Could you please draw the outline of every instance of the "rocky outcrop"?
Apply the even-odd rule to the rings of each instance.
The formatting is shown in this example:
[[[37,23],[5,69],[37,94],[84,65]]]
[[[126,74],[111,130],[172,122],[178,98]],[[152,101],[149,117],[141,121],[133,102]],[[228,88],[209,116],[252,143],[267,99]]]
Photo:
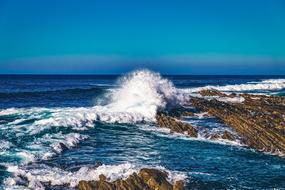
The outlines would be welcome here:
[[[145,168],[140,170],[138,174],[134,173],[124,180],[125,179],[119,179],[115,181],[111,182],[107,181],[107,178],[103,175],[99,175],[99,180],[95,181],[80,181],[77,187],[77,189],[82,190],[183,190],[184,188],[184,182],[182,181],[177,181],[173,184],[170,183],[167,179],[168,174],[165,172],[155,169],[149,169]]]
[[[170,132],[175,132],[189,135],[191,137],[197,137],[198,135],[198,131],[190,124],[181,122],[170,116],[168,116],[162,113],[158,114],[157,113],[156,120],[159,127],[169,128],[172,131]]]
[[[212,89],[210,90],[202,90],[198,92],[200,95],[205,96],[218,96],[223,97],[227,96],[227,95],[219,91]]]
[[[198,137],[198,130],[193,126],[191,124],[180,121],[177,119],[164,113],[159,113],[158,115],[157,113],[156,119],[158,126],[164,128],[168,128],[172,131],[169,132],[174,132],[178,133],[185,134],[191,137],[196,138]],[[225,139],[231,141],[235,141],[235,137],[228,131],[227,130],[225,131],[221,134],[210,133],[210,132],[204,129],[204,134],[205,138],[213,140],[221,139]],[[195,113],[186,111],[182,113],[181,112],[180,116],[194,116],[194,114]]]
[[[202,111],[208,112],[211,115],[220,119],[229,126],[235,129],[245,143],[249,146],[258,150],[275,153],[280,155],[285,154],[285,97],[251,95],[249,94],[240,94],[245,100],[241,103],[234,103],[218,101],[217,99],[208,99],[193,97],[190,99],[193,106]],[[227,139],[232,139],[226,132],[223,136]],[[204,92],[201,94],[213,94]]]

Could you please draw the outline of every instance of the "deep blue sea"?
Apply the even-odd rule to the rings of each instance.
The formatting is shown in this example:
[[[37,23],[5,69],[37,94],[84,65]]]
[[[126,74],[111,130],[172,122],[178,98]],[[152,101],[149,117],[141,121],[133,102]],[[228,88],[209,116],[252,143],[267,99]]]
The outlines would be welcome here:
[[[183,135],[172,134],[166,129],[157,128],[154,117],[157,110],[163,109],[174,104],[180,104],[186,107],[192,105],[186,105],[188,96],[203,88],[212,88],[228,92],[242,92],[257,93],[283,96],[285,92],[285,76],[163,76],[149,71],[138,71],[124,76],[108,75],[0,75],[0,189],[73,189],[80,179],[90,180],[95,179],[103,172],[111,181],[125,176],[144,167],[155,167],[168,171],[170,180],[186,179],[188,189],[285,189],[285,159],[277,156],[258,152],[248,148],[239,142],[230,142],[219,140],[210,140],[203,136],[203,129],[207,128],[216,133],[228,128],[218,120],[200,114],[183,119],[200,128],[199,138],[189,138]],[[104,163],[99,168],[94,167],[98,161]]]

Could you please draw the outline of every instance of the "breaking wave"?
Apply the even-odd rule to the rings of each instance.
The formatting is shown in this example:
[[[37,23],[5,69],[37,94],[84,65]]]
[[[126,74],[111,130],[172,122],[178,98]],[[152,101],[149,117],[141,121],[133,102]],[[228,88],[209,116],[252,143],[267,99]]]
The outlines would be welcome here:
[[[98,101],[97,105],[93,107],[75,108],[21,108],[19,109],[13,108],[0,111],[0,116],[15,115],[21,115],[21,117],[26,114],[26,120],[28,120],[36,118],[29,130],[33,130],[33,133],[37,133],[48,126],[71,126],[76,129],[87,127],[91,127],[94,125],[94,121],[100,121],[110,123],[127,123],[150,122],[154,122],[155,120],[156,112],[161,109],[164,109],[168,106],[174,106],[180,104],[183,100],[184,97],[180,94],[171,82],[166,79],[163,79],[159,74],[146,70],[141,70],[130,73],[119,80],[119,87],[112,90],[106,93],[105,97]]]
[[[209,86],[194,88],[182,90],[185,92],[191,93],[206,89],[213,89],[226,92],[236,92],[249,91],[264,90],[269,91],[276,90],[280,90],[285,88],[285,79],[271,79],[267,80],[263,80],[260,82],[249,82],[245,84],[228,85],[222,86]]]

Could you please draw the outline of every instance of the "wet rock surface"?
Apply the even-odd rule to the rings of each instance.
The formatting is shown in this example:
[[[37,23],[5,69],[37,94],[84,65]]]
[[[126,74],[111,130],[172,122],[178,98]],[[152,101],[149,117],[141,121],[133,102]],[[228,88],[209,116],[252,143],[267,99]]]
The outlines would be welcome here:
[[[185,123],[175,119],[174,117],[169,116],[162,113],[159,113],[158,115],[157,113],[156,120],[159,127],[169,128],[172,131],[170,132],[175,132],[189,135],[191,137],[196,137],[198,136],[198,132],[191,124]]]
[[[126,179],[119,179],[110,183],[104,175],[99,175],[99,180],[95,181],[80,181],[77,187],[76,188],[80,190],[183,190],[184,188],[184,182],[182,181],[177,181],[173,184],[170,183],[167,179],[168,174],[165,172],[156,169],[152,169],[144,168],[145,169],[141,169],[138,173],[134,173],[131,175]]]
[[[191,97],[191,104],[196,108],[204,112],[208,112],[209,114],[218,118],[231,127],[239,134],[245,144],[258,150],[269,152],[284,156],[285,152],[285,97],[244,94],[236,95],[231,93],[230,97],[243,97],[245,100],[241,103],[235,103],[219,101],[216,99],[210,99]],[[212,91],[205,91],[199,94],[208,96],[210,95],[224,97],[230,96],[220,92]],[[232,136],[228,133],[224,133],[223,138],[231,140]]]

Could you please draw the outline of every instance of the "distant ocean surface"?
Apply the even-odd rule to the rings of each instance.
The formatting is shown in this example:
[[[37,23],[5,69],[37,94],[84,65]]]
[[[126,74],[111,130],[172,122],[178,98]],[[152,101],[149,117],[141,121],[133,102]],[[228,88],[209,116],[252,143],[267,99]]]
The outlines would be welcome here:
[[[113,180],[124,176],[144,167],[158,167],[169,172],[171,180],[180,179],[186,179],[188,189],[285,189],[285,160],[279,157],[258,152],[248,148],[238,142],[229,142],[208,140],[201,134],[198,139],[189,138],[182,135],[170,134],[168,130],[155,127],[155,117],[156,111],[177,103],[183,105],[187,102],[187,95],[194,94],[199,90],[211,88],[227,92],[245,92],[281,96],[285,96],[285,76],[180,76],[171,75],[161,76],[157,73],[141,70],[123,76],[109,75],[0,75],[0,189],[73,189],[80,180],[90,180],[102,173]],[[214,118],[207,118],[201,117],[189,118],[187,122],[214,130],[221,130],[227,127]],[[103,166],[94,169],[96,162],[103,162]]]

